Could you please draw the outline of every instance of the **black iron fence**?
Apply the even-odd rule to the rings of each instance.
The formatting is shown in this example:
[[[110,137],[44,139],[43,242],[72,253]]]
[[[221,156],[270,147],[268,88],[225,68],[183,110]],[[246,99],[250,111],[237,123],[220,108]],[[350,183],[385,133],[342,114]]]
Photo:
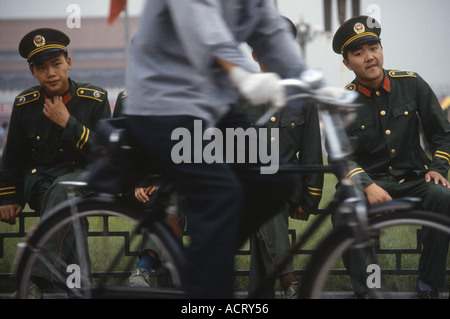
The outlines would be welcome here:
[[[381,269],[385,274],[400,275],[418,275],[418,270],[415,268],[405,268],[403,264],[404,255],[415,255],[419,256],[421,252],[421,229],[417,229],[415,247],[399,249],[383,248],[377,247],[376,252],[380,255],[389,255],[394,257],[394,266],[387,269]],[[5,262],[5,257],[6,249],[15,249],[15,246],[5,245],[6,242],[10,240],[20,241],[24,240],[27,234],[27,229],[31,227],[26,221],[32,218],[36,219],[40,216],[34,212],[23,212],[17,219],[17,225],[14,231],[0,233],[0,262]],[[108,217],[104,217],[104,229],[100,231],[89,231],[87,236],[105,236],[105,232],[108,236],[122,238],[124,245],[124,256],[138,256],[139,251],[133,251],[130,247],[130,231],[126,231],[109,230]],[[300,249],[295,252],[298,255],[310,256],[314,251],[314,249]],[[235,271],[235,276],[248,276],[250,269],[240,269]],[[0,272],[0,279],[9,279],[13,277],[13,273],[6,271]],[[332,275],[347,275],[345,269],[336,269],[332,270]],[[247,249],[242,249],[236,253],[241,256],[249,256],[251,252]],[[289,231],[293,242],[297,239],[297,232],[294,228]],[[295,269],[296,275],[303,275],[304,269]],[[119,276],[126,276],[130,274],[125,272],[116,274]],[[447,269],[447,274],[450,274],[450,269]],[[98,276],[103,275],[99,272]]]

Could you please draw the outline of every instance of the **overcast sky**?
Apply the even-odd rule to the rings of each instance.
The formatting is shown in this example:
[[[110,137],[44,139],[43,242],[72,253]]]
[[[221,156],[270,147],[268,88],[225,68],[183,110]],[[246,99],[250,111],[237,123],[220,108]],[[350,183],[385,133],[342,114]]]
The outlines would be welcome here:
[[[448,58],[450,51],[450,32],[448,15],[450,11],[450,0],[361,0],[361,14],[371,15],[379,19],[382,26],[381,38],[384,48],[385,68],[391,69],[412,70],[420,73],[434,89],[438,95],[450,95],[450,83],[449,79],[450,69]],[[321,0],[276,0],[281,14],[285,15],[296,23],[303,22],[311,26],[315,33],[311,42],[307,45],[306,60],[309,66],[321,69],[324,73],[329,84],[336,85],[343,85],[353,80],[353,73],[343,68],[341,62],[342,58],[331,50],[331,40],[332,36],[323,34],[323,9]],[[89,17],[105,17],[105,22],[109,11],[109,0],[0,0],[0,19],[47,18],[60,18],[69,16],[67,9],[70,4],[77,4],[81,11],[81,19]],[[142,6],[145,0],[128,0],[128,10],[130,15],[134,16],[140,14]],[[333,8],[333,32],[338,28],[336,8]],[[332,1],[335,7],[337,1]]]

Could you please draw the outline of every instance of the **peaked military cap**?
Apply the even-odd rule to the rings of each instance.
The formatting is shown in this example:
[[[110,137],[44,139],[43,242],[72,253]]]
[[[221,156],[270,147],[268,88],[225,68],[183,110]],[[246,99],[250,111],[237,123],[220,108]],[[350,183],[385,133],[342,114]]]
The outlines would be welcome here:
[[[71,42],[68,36],[59,30],[48,28],[39,28],[41,29],[36,29],[30,32],[23,37],[19,45],[19,52],[22,57],[26,59],[30,66],[35,63],[63,53],[67,51],[67,45]]]
[[[336,32],[334,36],[332,44],[333,50],[335,52],[338,54],[344,54],[345,51],[357,45],[373,41],[380,41],[381,27],[378,21],[371,17],[367,16],[358,16],[350,19],[343,23],[340,27]]]

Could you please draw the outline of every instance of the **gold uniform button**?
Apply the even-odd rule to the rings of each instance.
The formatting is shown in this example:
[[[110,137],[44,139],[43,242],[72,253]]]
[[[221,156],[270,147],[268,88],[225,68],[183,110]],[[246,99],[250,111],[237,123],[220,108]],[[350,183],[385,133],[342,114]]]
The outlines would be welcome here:
[[[275,142],[276,138],[275,137],[271,137],[270,141],[271,139],[271,142]]]
[[[365,130],[365,125],[361,125],[361,130]]]
[[[31,170],[32,175],[33,174],[37,172],[37,168],[36,170],[35,168]]]
[[[396,150],[395,149],[391,149],[391,154],[395,154],[396,152]]]
[[[293,121],[291,124],[291,127],[295,127],[295,123]]]
[[[392,171],[393,169],[392,165],[391,167],[390,165],[388,168],[389,171]]]
[[[376,96],[380,96],[381,95],[380,91],[376,91],[375,95],[376,93]]]
[[[40,136],[36,136],[36,140],[40,140]]]
[[[407,111],[405,111],[404,114],[406,116],[410,113]]]
[[[390,135],[391,133],[391,131],[390,130],[386,130],[385,133],[386,135]]]
[[[84,94],[84,90],[80,90],[80,94]]]
[[[64,150],[65,149],[61,148],[60,147],[59,152],[64,152]]]
[[[383,116],[387,115],[386,114],[386,112],[387,111],[384,110],[380,111],[380,115]]]
[[[275,122],[276,121],[276,117],[272,116],[270,119],[271,122]]]

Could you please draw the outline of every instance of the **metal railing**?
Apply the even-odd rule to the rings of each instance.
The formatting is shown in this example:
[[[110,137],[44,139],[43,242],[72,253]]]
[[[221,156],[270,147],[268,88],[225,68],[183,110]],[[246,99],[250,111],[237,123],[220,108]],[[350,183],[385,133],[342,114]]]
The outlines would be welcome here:
[[[396,275],[418,275],[418,269],[404,268],[402,260],[405,255],[420,255],[421,251],[421,242],[422,230],[417,228],[416,239],[416,243],[415,247],[406,249],[394,249],[377,247],[376,252],[380,255],[392,255],[395,259],[395,267],[388,269],[381,269],[385,274]],[[22,212],[17,219],[16,231],[10,232],[0,233],[0,261],[5,257],[5,243],[7,240],[20,239],[25,239],[27,232],[26,228],[27,219],[32,218],[39,218],[39,214],[35,212]],[[138,256],[139,251],[132,251],[130,244],[130,231],[126,230],[120,231],[109,229],[108,217],[104,217],[103,225],[104,229],[100,231],[89,231],[88,236],[92,237],[101,236],[121,237],[124,244],[124,256]],[[294,252],[298,255],[308,256],[314,252],[314,249],[301,249]],[[239,269],[234,272],[236,276],[248,276],[250,269]],[[347,275],[346,269],[335,269],[331,271],[331,275]],[[250,249],[242,249],[237,252],[237,255],[244,256],[250,256]],[[290,229],[289,233],[293,242],[297,239],[297,231],[294,229]],[[0,273],[0,279],[6,279],[13,278],[13,273]],[[300,275],[304,274],[304,269],[294,269],[295,274]],[[116,275],[121,277],[129,275],[129,272],[118,272]],[[102,276],[102,273],[97,273],[96,276]],[[450,275],[450,268],[446,273]]]

